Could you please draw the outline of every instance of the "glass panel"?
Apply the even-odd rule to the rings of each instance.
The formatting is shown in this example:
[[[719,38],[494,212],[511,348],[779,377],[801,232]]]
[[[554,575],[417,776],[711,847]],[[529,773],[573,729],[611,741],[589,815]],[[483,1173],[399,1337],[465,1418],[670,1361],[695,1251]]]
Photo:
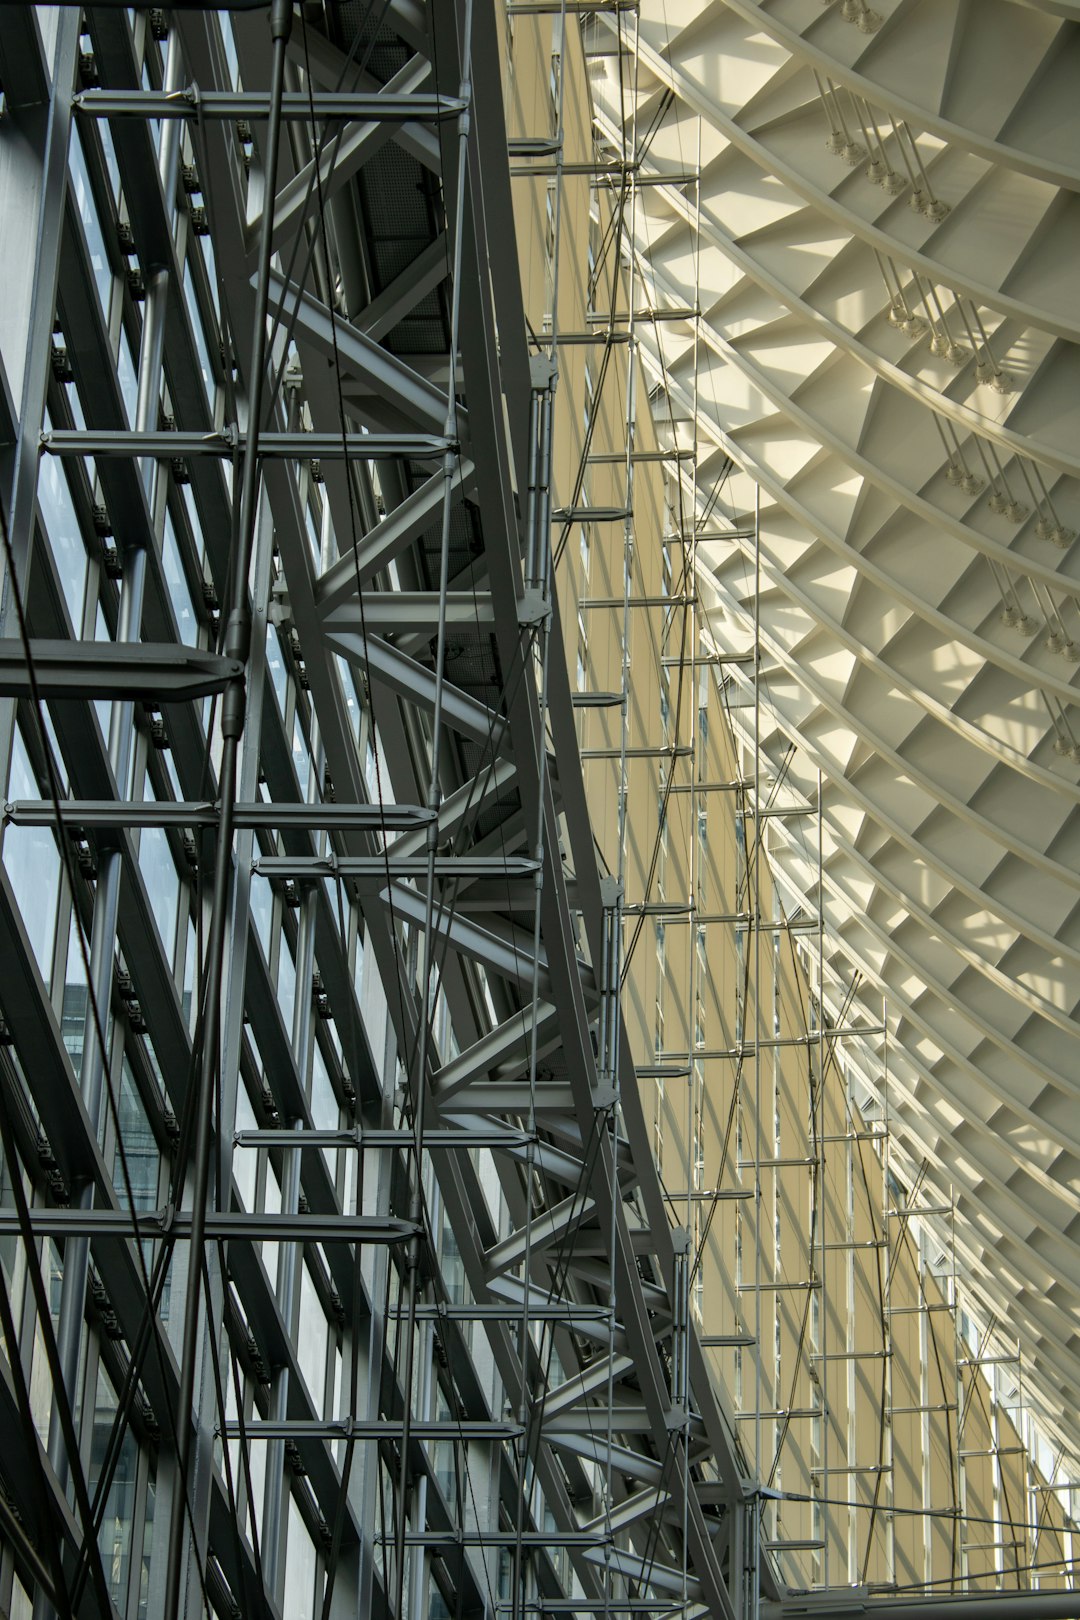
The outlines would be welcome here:
[[[123,1064],[118,1104],[121,1133],[134,1204],[137,1210],[150,1210],[156,1206],[159,1174],[159,1155],[155,1139],[126,1058]],[[123,1207],[128,1207],[120,1154],[117,1149],[114,1159],[113,1183]]]
[[[208,401],[213,403],[215,388],[215,381],[209,354],[204,326],[193,284],[193,277],[186,265],[183,281],[185,298],[200,364],[201,374]]]
[[[338,1102],[333,1089],[320,1048],[316,1041],[312,1055],[312,1081],[311,1104],[312,1122],[315,1129],[337,1129],[340,1123]]]
[[[73,914],[69,929],[69,939],[61,1017],[62,1038],[77,1077],[81,1077],[87,995],[86,978],[76,919]]]
[[[273,894],[269,881],[264,877],[253,875],[250,892],[250,903],[252,918],[268,961],[270,956],[271,929],[273,906]]]
[[[196,552],[201,562],[205,555],[205,544],[198,509],[193,490],[191,485],[182,485],[181,491],[187,511]]]
[[[105,699],[94,699],[94,707],[101,730],[102,739],[108,741],[111,723],[112,701]],[[111,639],[107,623],[99,602],[96,611],[94,637],[97,641],[107,642]]]
[[[137,403],[138,393],[137,370],[131,349],[125,332],[122,331],[119,339],[117,362],[117,374],[129,423],[134,424],[137,417]]]
[[[60,861],[52,833],[46,828],[17,827],[9,825],[4,832],[3,859],[33,952],[47,986],[51,985],[57,904],[59,891]],[[41,796],[20,733],[14,733],[8,799],[38,800]]]
[[[292,1620],[313,1620],[316,1559],[315,1550],[294,1500],[289,1501],[285,1589],[283,1611]]]
[[[279,633],[275,628],[267,638],[266,647],[267,668],[280,713],[284,716],[286,707],[288,680],[285,661]]]
[[[315,1129],[338,1129],[340,1122],[340,1113],[338,1104],[320,1048],[317,1041],[313,1045],[312,1057],[311,1106],[312,1123]],[[322,1152],[331,1178],[336,1180],[335,1164],[338,1158],[338,1151],[323,1147]]]
[[[40,1327],[35,1318],[34,1346],[30,1380],[30,1402],[36,1428],[43,1445],[47,1444],[52,1402],[52,1380]],[[48,1290],[50,1311],[54,1333],[58,1325],[59,1309],[63,1278],[63,1264],[55,1243],[47,1239],[44,1244],[43,1270]],[[85,1332],[82,1341],[85,1347]]]
[[[9,1612],[10,1620],[32,1620],[33,1606],[27,1593],[16,1575],[13,1579]]]
[[[277,1177],[271,1165],[267,1163],[263,1204],[264,1212],[272,1215],[281,1213],[281,1190]],[[275,1241],[266,1240],[262,1244],[262,1256],[263,1264],[272,1286],[276,1283],[279,1249],[280,1245]],[[253,1449],[257,1452],[265,1449],[257,1446]]]
[[[87,554],[62,463],[59,458],[46,455],[41,458],[37,490],[40,514],[67,606],[74,633],[78,637],[82,632],[87,566]],[[51,420],[46,416],[46,428],[52,430]]]
[[[92,193],[80,133],[70,142],[69,161],[70,179],[80,218],[84,227],[96,288],[104,317],[108,322],[113,278],[102,231]]]
[[[107,120],[98,120],[97,128],[103,151],[107,171],[114,200],[118,203],[121,190],[120,174],[110,127]]]
[[[129,1429],[124,1435],[116,1467],[106,1498],[99,1539],[106,1581],[112,1598],[121,1614],[127,1611],[127,1593],[130,1571],[132,1528],[138,1465],[137,1445]],[[98,1367],[89,1479],[91,1495],[95,1490],[102,1471],[117,1405],[116,1395],[104,1367],[99,1363]]]
[[[280,943],[277,981],[278,1003],[284,1027],[291,1037],[293,1025],[296,985],[296,970],[288,941],[283,935]]]
[[[189,915],[187,929],[187,941],[184,971],[184,987],[181,1000],[186,1024],[192,1028],[192,1009],[196,993],[198,965],[197,956],[197,931]]]
[[[192,250],[201,253],[206,269],[210,294],[216,313],[220,320],[220,296],[217,266],[211,238],[207,237],[197,238],[192,243]]]
[[[256,1195],[257,1155],[253,1149],[239,1146],[233,1154],[233,1173],[237,1190],[245,1210],[252,1211],[255,1206]],[[243,1080],[238,1084],[235,1125],[238,1131],[254,1131],[258,1124]]]
[[[292,758],[298,781],[301,798],[306,798],[308,789],[310,770],[310,762],[306,739],[297,714],[294,720],[292,739]]]
[[[139,850],[139,864],[145,882],[152,911],[169,963],[173,962],[175,952],[178,905],[180,884],[167,836],[161,828],[145,828],[141,834]],[[153,800],[153,796],[147,780],[146,798]]]
[[[302,1264],[301,1270],[299,1326],[297,1348],[298,1361],[313,1402],[314,1410],[319,1414],[323,1409],[328,1333],[327,1320],[307,1266]]]
[[[194,647],[198,641],[199,625],[192,602],[171,515],[166,510],[163,541],[162,561],[165,578],[181,643]]]
[[[153,1481],[148,1479],[147,1485],[140,1576],[138,1610],[138,1620],[146,1620],[148,1608],[155,1508],[155,1486]]]

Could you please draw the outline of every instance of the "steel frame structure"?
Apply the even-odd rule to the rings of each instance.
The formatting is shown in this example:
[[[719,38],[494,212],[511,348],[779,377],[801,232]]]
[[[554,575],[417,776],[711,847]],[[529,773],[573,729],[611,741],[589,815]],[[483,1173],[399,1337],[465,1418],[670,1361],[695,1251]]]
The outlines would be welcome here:
[[[0,612],[0,716],[10,789],[0,890],[0,1124],[3,1134],[0,1599],[33,1615],[353,1614],[789,1614],[757,1535],[760,1502],[688,1311],[684,1232],[669,1227],[619,1007],[622,889],[598,874],[550,573],[552,366],[529,359],[517,266],[494,13],[488,0],[381,0],[296,13],[278,0],[268,29],[264,12],[5,9],[0,37],[0,200],[4,221],[0,420],[6,570]],[[1065,1593],[1023,1613],[1075,1614]],[[117,1467],[131,1470],[129,1507],[117,1507]]]
[[[691,1328],[618,1010],[618,889],[598,879],[565,670],[546,654],[558,610],[551,591],[545,427],[551,370],[530,369],[511,233],[508,160],[490,7],[389,3],[300,19],[181,10],[165,19],[113,10],[5,13],[2,43],[9,230],[34,244],[31,275],[10,268],[5,363],[7,573],[2,632],[5,751],[21,738],[38,791],[7,805],[6,824],[56,840],[60,903],[85,954],[88,1008],[77,1063],[66,1050],[50,963],[37,960],[9,873],[0,882],[6,1175],[0,1233],[12,1246],[3,1472],[11,1564],[38,1612],[282,1612],[298,1537],[309,1539],[323,1614],[452,1611],[706,1612],[734,1617],[747,1570],[756,1602],[755,1496]],[[124,1427],[148,1454],[156,1501],[143,1578],[121,1592],[92,1548]],[[191,869],[182,889],[203,975],[190,1019],[191,969],[163,939],[140,857],[150,831]],[[98,546],[78,619],[38,484],[44,456],[58,458],[84,541]],[[105,1327],[120,1412],[106,1456],[88,1461],[73,1424],[86,1364]],[[160,1159],[155,1192],[135,1211],[116,1087],[130,1075]],[[313,1395],[297,1341],[314,1296],[340,1363],[336,1393]],[[55,1419],[45,1442],[34,1433],[18,1369],[47,1347]],[[178,545],[202,645],[185,649],[162,539],[168,526]],[[272,697],[270,626],[288,649],[285,709]],[[62,1277],[53,1323],[39,1281],[49,1254]],[[276,939],[258,926],[255,885],[271,885]],[[456,1292],[439,1257],[450,1231],[465,1275]],[[314,1104],[316,1067],[334,1089],[330,1127]],[[437,1447],[451,1447],[457,1500],[449,1499]],[[389,196],[397,241],[371,228]],[[116,355],[138,354],[132,402]],[[291,1029],[278,999],[284,976],[295,983]],[[100,298],[101,248],[117,279]],[[242,1155],[258,1156],[255,1200]]]

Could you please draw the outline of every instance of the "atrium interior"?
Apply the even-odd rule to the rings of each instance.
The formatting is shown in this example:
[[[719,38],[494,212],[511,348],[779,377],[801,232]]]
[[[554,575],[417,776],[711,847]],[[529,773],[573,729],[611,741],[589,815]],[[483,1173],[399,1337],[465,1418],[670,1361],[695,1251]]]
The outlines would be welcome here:
[[[1080,2],[1057,0],[218,0],[156,8],[0,0],[0,757],[0,1615],[15,1620],[624,1620],[911,1620],[945,1611],[991,1620],[1080,1620],[1080,543]]]

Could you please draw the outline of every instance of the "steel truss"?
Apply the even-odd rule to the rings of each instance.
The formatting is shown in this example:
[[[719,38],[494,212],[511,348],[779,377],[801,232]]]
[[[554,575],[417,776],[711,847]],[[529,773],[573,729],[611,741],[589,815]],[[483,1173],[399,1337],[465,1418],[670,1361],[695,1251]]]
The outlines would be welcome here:
[[[485,0],[390,1],[355,18],[235,15],[227,39],[213,13],[174,13],[165,72],[141,73],[145,17],[91,6],[81,47],[76,13],[61,13],[50,63],[32,10],[5,15],[2,84],[39,196],[21,397],[4,400],[12,428],[5,487],[11,546],[0,664],[7,747],[17,718],[32,741],[42,798],[7,806],[10,825],[53,829],[88,943],[89,1005],[78,1077],[6,873],[0,879],[6,1188],[26,1177],[33,1206],[4,1208],[0,1237],[57,1244],[63,1271],[52,1376],[57,1414],[73,1406],[84,1316],[109,1320],[128,1421],[154,1456],[157,1501],[146,1600],[152,1613],[280,1613],[295,1509],[321,1561],[324,1614],[426,1614],[432,1587],[451,1613],[534,1613],[574,1599],[587,1612],[748,1614],[758,1597],[757,1500],[689,1318],[685,1270],[662,1201],[617,1000],[620,887],[599,880],[581,775],[550,577],[549,367],[529,363],[514,241],[494,13]],[[61,1418],[43,1449],[20,1419],[18,1378],[0,1376],[12,1561],[41,1613],[100,1610],[106,1584]],[[124,328],[138,339],[138,405],[130,420],[65,159],[73,122],[106,206],[105,119],[131,231]],[[102,638],[73,623],[34,499],[43,455],[62,457],[84,520],[100,493],[112,539]],[[208,949],[194,1038],[155,922],[135,836],[162,827],[190,865]],[[122,1056],[130,1062],[169,1165],[166,1201],[137,1213],[100,1142],[113,1139],[112,1082]],[[206,556],[206,650],[181,648],[159,541],[165,509],[191,549],[198,525]],[[313,1400],[297,1349],[304,1276],[332,1309],[345,1387],[330,1415]],[[289,1028],[252,904],[261,881],[272,885],[297,987]],[[184,276],[219,323],[221,409],[209,404]],[[289,646],[294,735],[270,692],[269,624]],[[241,1161],[249,1153],[277,1179],[280,1207],[245,1208]],[[317,1048],[337,1095],[338,1125],[317,1128],[310,1071]],[[180,176],[209,232],[217,284],[188,239]],[[141,701],[174,760],[171,786],[143,746]],[[86,423],[75,417],[50,340],[56,322]],[[129,793],[133,757],[149,760],[156,801]],[[263,1099],[255,1129],[238,1129],[242,1093]],[[293,765],[296,725],[311,755],[306,787]],[[67,789],[54,805],[45,766],[50,750]],[[357,992],[357,949],[382,986]],[[447,1231],[461,1259],[463,1286],[447,1277]],[[254,1499],[251,1453],[262,1446],[263,1500]],[[114,700],[108,739],[92,706]],[[157,1309],[172,1264],[169,1325]],[[52,734],[34,729],[37,702],[47,705]]]

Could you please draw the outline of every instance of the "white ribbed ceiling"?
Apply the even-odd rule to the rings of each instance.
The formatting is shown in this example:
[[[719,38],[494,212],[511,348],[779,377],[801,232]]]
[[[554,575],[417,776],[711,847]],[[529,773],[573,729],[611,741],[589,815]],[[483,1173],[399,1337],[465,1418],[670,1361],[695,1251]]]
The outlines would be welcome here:
[[[744,524],[761,487],[762,751],[775,770],[795,742],[782,802],[815,804],[822,770],[827,968],[837,997],[861,974],[855,1015],[873,1024],[889,998],[889,1116],[912,1166],[929,1160],[929,1203],[956,1196],[959,1256],[989,1310],[1016,1335],[1048,1426],[1073,1449],[1080,1415],[1080,762],[1080,486],[1080,4],[984,0],[720,0],[709,6],[642,0],[639,17],[597,23],[591,36],[598,129],[617,151],[635,119],[643,175],[674,180],[640,188],[632,206],[638,308],[702,310],[699,328],[671,318],[637,325],[661,433],[699,448],[695,497],[709,533]],[[702,542],[703,586],[717,642],[745,646],[754,621],[753,541]],[[806,818],[771,822],[774,851],[790,901],[818,909],[817,828]],[[880,1088],[881,1050],[861,1058],[868,1080]]]

